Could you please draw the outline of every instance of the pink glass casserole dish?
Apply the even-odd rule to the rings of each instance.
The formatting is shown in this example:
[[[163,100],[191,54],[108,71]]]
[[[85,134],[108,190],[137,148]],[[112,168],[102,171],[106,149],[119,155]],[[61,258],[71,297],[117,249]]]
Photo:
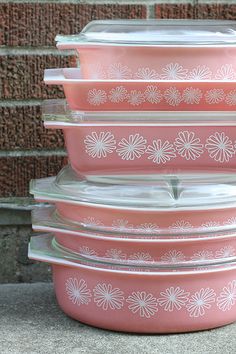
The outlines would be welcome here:
[[[191,111],[195,110],[210,111],[231,111],[235,110],[236,104],[236,77],[225,80],[206,80],[202,81],[198,80],[159,80],[153,79],[139,80],[129,79],[125,80],[119,79],[114,80],[108,79],[82,79],[80,69],[74,68],[65,68],[61,69],[45,69],[44,82],[49,85],[62,85],[66,98],[71,109],[76,110],[97,111],[130,111],[168,111],[172,110],[179,111]]]
[[[205,233],[210,227],[210,232],[231,230],[236,228],[236,178],[234,174],[226,175],[203,175],[180,175],[160,176],[154,180],[140,181],[119,180],[115,183],[109,181],[97,183],[79,179],[69,166],[63,169],[56,177],[44,178],[31,181],[30,190],[36,200],[42,202],[47,202],[56,206],[57,212],[63,219],[97,231],[121,232],[150,234],[157,233],[163,234],[198,233]]]
[[[149,225],[149,229],[146,234],[133,234],[122,232],[96,232],[87,228],[79,226],[62,219],[56,212],[54,207],[47,207],[43,206],[34,210],[32,214],[32,226],[35,231],[53,233],[55,238],[54,242],[71,252],[73,252],[80,256],[105,262],[137,264],[171,263],[198,263],[200,262],[213,263],[220,260],[225,261],[231,261],[236,259],[236,230],[216,232],[212,232],[211,227],[204,233],[200,234],[195,234],[190,232],[184,235],[179,234],[163,235]]]
[[[56,40],[58,49],[73,49],[78,51],[83,78],[90,79],[117,79],[172,80],[208,80],[221,79],[226,80],[235,78],[236,63],[236,21],[183,20],[107,20],[105,21],[91,21],[79,35],[57,35]]]
[[[39,237],[32,237],[29,247],[29,258],[52,264],[54,286],[56,295],[59,305],[68,316],[87,324],[97,327],[119,331],[143,333],[169,333],[186,332],[214,328],[234,322],[236,318],[236,263],[220,263],[209,266],[203,264],[199,267],[191,266],[179,267],[175,265],[168,267],[140,267],[106,264],[75,257],[71,254],[52,246],[52,237],[44,235]]]
[[[145,180],[148,174],[153,175],[162,173],[169,174],[184,172],[236,172],[236,112],[126,112],[95,112],[71,111],[64,101],[45,101],[43,108],[44,126],[49,129],[62,129],[69,158],[72,167],[80,177],[92,180],[106,176],[114,177],[136,175],[142,176]]]

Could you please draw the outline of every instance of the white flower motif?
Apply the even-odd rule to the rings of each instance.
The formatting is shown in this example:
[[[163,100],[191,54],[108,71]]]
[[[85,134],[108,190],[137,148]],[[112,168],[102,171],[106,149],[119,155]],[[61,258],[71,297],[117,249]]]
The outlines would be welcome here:
[[[87,135],[84,141],[86,153],[93,158],[103,158],[107,157],[108,154],[111,154],[116,147],[116,142],[114,138],[114,135],[110,132],[101,132],[98,134],[97,132],[93,132],[89,135]]]
[[[178,106],[180,103],[182,99],[180,91],[175,87],[171,87],[164,91],[164,97],[167,103],[172,106]]]
[[[117,249],[109,249],[111,250],[107,250],[105,254],[106,257],[114,260],[121,260],[126,259],[126,254],[122,253],[122,251]]]
[[[113,310],[122,308],[124,303],[124,293],[118,288],[113,288],[111,284],[107,284],[103,283],[104,284],[97,284],[93,290],[94,292],[94,301],[98,307],[100,307],[105,311],[109,309]]]
[[[215,300],[216,295],[213,289],[207,288],[206,289],[202,288],[197,292],[193,295],[191,297],[189,301],[186,306],[187,310],[189,313],[190,317],[194,317],[196,318],[205,315],[205,311],[211,308],[211,304],[216,301]]]
[[[205,95],[206,102],[209,104],[216,104],[222,102],[224,100],[225,94],[223,89],[214,89],[207,91]]]
[[[99,220],[93,217],[87,217],[83,219],[82,224],[86,227],[92,227],[103,226],[103,223]]]
[[[150,234],[150,233],[154,234],[155,233],[160,233],[159,225],[158,227],[156,224],[150,223],[145,223],[138,226],[139,232],[144,233]]]
[[[203,250],[198,252],[197,252],[190,258],[194,261],[203,261],[213,259],[213,253],[211,251]]]
[[[184,254],[180,251],[174,250],[172,250],[166,253],[161,257],[161,261],[165,262],[166,263],[176,263],[181,262],[185,260],[185,258]]]
[[[171,80],[182,80],[186,79],[188,71],[189,70],[182,68],[184,67],[177,63],[168,63],[162,70],[163,74],[161,76],[162,79]]]
[[[119,86],[110,90],[109,95],[108,97],[111,102],[116,103],[123,102],[125,99],[127,95],[127,91],[123,86]]]
[[[167,141],[162,142],[161,139],[158,139],[153,141],[152,145],[149,145],[146,150],[146,153],[149,154],[148,159],[150,159],[155,163],[159,164],[163,163],[164,165],[168,160],[169,162],[172,158],[176,157],[175,150],[172,144]]]
[[[139,68],[134,76],[135,79],[148,80],[154,80],[159,79],[159,76],[156,70],[148,68],[149,67],[141,67],[143,68]]]
[[[179,132],[177,137],[175,140],[174,144],[179,155],[187,160],[195,160],[200,157],[203,152],[203,144],[201,144],[200,139],[195,137],[195,133],[193,132],[186,131],[182,131],[180,132]]]
[[[190,80],[198,81],[202,80],[206,80],[211,79],[212,73],[208,67],[204,65],[200,65],[198,66],[189,72],[189,76],[188,76]]]
[[[156,86],[150,85],[149,87],[148,85],[144,93],[144,97],[145,97],[147,101],[153,104],[155,104],[160,103],[162,99],[162,95],[161,92]]]
[[[103,67],[99,62],[98,64],[92,65],[94,66],[89,66],[90,78],[95,80],[97,79],[101,80],[99,79],[106,79],[106,74]]]
[[[233,90],[229,92],[226,96],[225,101],[227,105],[232,106],[236,105],[236,90]]]
[[[131,71],[127,66],[123,65],[120,63],[114,63],[116,64],[112,64],[108,69],[108,77],[111,79],[119,80],[130,79],[132,75]]]
[[[189,87],[190,88],[186,88],[183,92],[183,101],[187,104],[199,104],[200,101],[202,97],[202,92],[201,90],[197,88]]]
[[[205,229],[209,232],[212,230],[210,229],[214,229],[220,227],[220,223],[213,221],[208,221],[210,222],[203,223],[201,226],[201,228]]]
[[[236,280],[231,281],[233,282],[229,282],[227,287],[224,287],[222,291],[217,299],[217,305],[219,309],[225,312],[226,311],[230,311],[233,306],[235,305],[236,301]]]
[[[123,160],[133,160],[137,158],[140,158],[145,152],[147,140],[143,138],[140,134],[134,134],[136,135],[131,135],[127,138],[129,139],[124,138],[118,143],[119,149],[117,149],[118,156],[119,155],[122,159]]]
[[[70,300],[74,304],[78,305],[79,306],[83,304],[88,305],[88,304],[91,300],[91,292],[87,287],[87,283],[82,279],[78,280],[77,278],[70,278],[66,281],[65,285],[66,287],[66,291]]]
[[[170,226],[169,229],[174,232],[176,233],[180,233],[189,232],[193,226],[188,221],[180,220],[181,221],[177,221]]]
[[[184,307],[186,303],[188,300],[190,293],[184,290],[179,287],[173,288],[175,287],[169,287],[171,288],[167,288],[165,292],[160,292],[161,297],[157,299],[158,303],[161,307],[164,307],[164,310],[167,311],[171,312],[175,309],[179,310],[183,307]]]
[[[132,312],[132,313],[136,314],[137,313],[141,317],[149,318],[154,315],[158,310],[157,300],[153,295],[149,293],[149,294],[144,291],[141,292],[139,291],[131,293],[133,294],[129,296],[126,301],[130,304],[128,307]]]
[[[90,257],[91,256],[97,256],[97,254],[95,250],[88,248],[90,247],[85,246],[81,246],[79,249],[81,255]]]
[[[139,253],[135,253],[131,255],[130,254],[129,260],[134,260],[140,262],[151,262],[149,261],[153,262],[153,259],[149,253],[141,252],[137,252]]]
[[[216,76],[215,76],[217,80],[231,80],[235,79],[236,75],[234,70],[232,64],[228,64],[221,66],[221,68],[217,70]]]
[[[123,232],[128,230],[129,229],[133,229],[133,225],[131,224],[129,224],[128,220],[120,219],[116,219],[118,220],[114,220],[112,224],[112,228],[117,231],[123,231]]]
[[[88,91],[88,102],[92,105],[97,106],[103,104],[107,101],[107,95],[105,91],[103,90],[97,89],[93,89]]]
[[[227,246],[226,246],[217,251],[216,252],[216,258],[227,258],[235,256],[235,251],[234,247],[233,247],[229,245]]]
[[[140,91],[135,90],[131,90],[129,94],[127,95],[128,99],[128,101],[132,106],[136,106],[139,105],[144,102],[145,98],[142,92]]]
[[[236,226],[236,217],[232,217],[228,219],[225,223],[225,225],[234,226]]]
[[[206,143],[205,147],[208,151],[210,157],[216,161],[223,163],[223,162],[227,162],[232,158],[235,153],[232,142],[229,138],[230,137],[226,136],[224,132],[218,133],[220,132],[216,132],[215,134],[210,136],[206,141]]]

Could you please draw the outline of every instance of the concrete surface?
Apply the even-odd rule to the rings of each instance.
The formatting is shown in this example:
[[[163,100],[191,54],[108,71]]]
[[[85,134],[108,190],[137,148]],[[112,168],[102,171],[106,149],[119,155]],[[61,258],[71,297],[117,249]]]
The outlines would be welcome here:
[[[52,285],[49,283],[37,283],[33,284],[4,284],[0,285],[0,353],[3,354],[37,354],[80,354],[84,353],[89,354],[172,354],[211,354],[215,353],[233,354],[236,350],[236,324],[213,330],[193,333],[173,335],[136,335],[117,333],[98,329],[87,326],[73,320],[64,315],[57,305],[54,294]]]

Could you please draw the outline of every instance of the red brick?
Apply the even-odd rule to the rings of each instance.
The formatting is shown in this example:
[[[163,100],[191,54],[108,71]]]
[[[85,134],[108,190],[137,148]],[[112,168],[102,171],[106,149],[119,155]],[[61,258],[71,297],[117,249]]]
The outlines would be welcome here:
[[[163,19],[194,19],[196,16],[196,7],[195,5],[187,4],[171,4],[165,3],[167,4],[160,4],[156,5],[155,11],[156,13],[156,18]]]
[[[0,107],[0,149],[4,150],[23,149],[39,149],[44,148],[49,149],[62,148],[64,145],[62,132],[59,130],[50,130],[44,128],[41,116],[41,106],[17,106],[15,107]]]
[[[66,162],[66,158],[58,156],[37,157],[35,156],[12,157],[1,157],[0,160],[1,171],[0,178],[0,197],[23,197],[29,195],[29,183],[32,178],[38,178],[56,175],[62,167]]]
[[[236,5],[230,4],[199,4],[197,7],[197,18],[202,19],[216,19],[231,20],[235,20],[236,18]]]
[[[129,18],[146,18],[146,7],[141,5],[126,5],[108,4],[104,5],[66,4],[59,4],[55,3],[6,3],[0,4],[0,34],[2,31],[2,37],[0,37],[0,45],[15,46],[46,46],[55,45],[54,41],[56,34],[61,33],[66,34],[77,33],[90,21],[96,19]]]
[[[43,83],[43,73],[46,68],[66,67],[74,65],[74,57],[55,55],[9,55],[9,56],[0,56],[0,79],[2,88],[1,99],[16,99],[39,98],[54,98],[59,97],[63,98],[64,96],[62,89],[57,86],[48,86]]]

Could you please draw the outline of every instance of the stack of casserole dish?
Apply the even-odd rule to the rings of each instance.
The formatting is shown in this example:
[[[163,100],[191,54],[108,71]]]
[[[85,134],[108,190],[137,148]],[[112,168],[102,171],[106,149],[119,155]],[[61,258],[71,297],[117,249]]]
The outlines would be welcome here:
[[[30,189],[36,200],[44,203],[33,211],[33,228],[44,233],[32,238],[29,247],[29,258],[52,263],[55,290],[59,304],[68,315],[85,323],[113,330],[146,333],[170,333],[214,328],[236,321],[236,25],[233,21],[131,20],[93,21],[78,35],[56,36],[58,49],[74,49],[79,56],[80,68],[51,69],[45,70],[45,84],[63,85],[66,100],[45,101],[43,109],[44,125],[49,129],[62,129],[70,163],[55,177],[31,181]]]

